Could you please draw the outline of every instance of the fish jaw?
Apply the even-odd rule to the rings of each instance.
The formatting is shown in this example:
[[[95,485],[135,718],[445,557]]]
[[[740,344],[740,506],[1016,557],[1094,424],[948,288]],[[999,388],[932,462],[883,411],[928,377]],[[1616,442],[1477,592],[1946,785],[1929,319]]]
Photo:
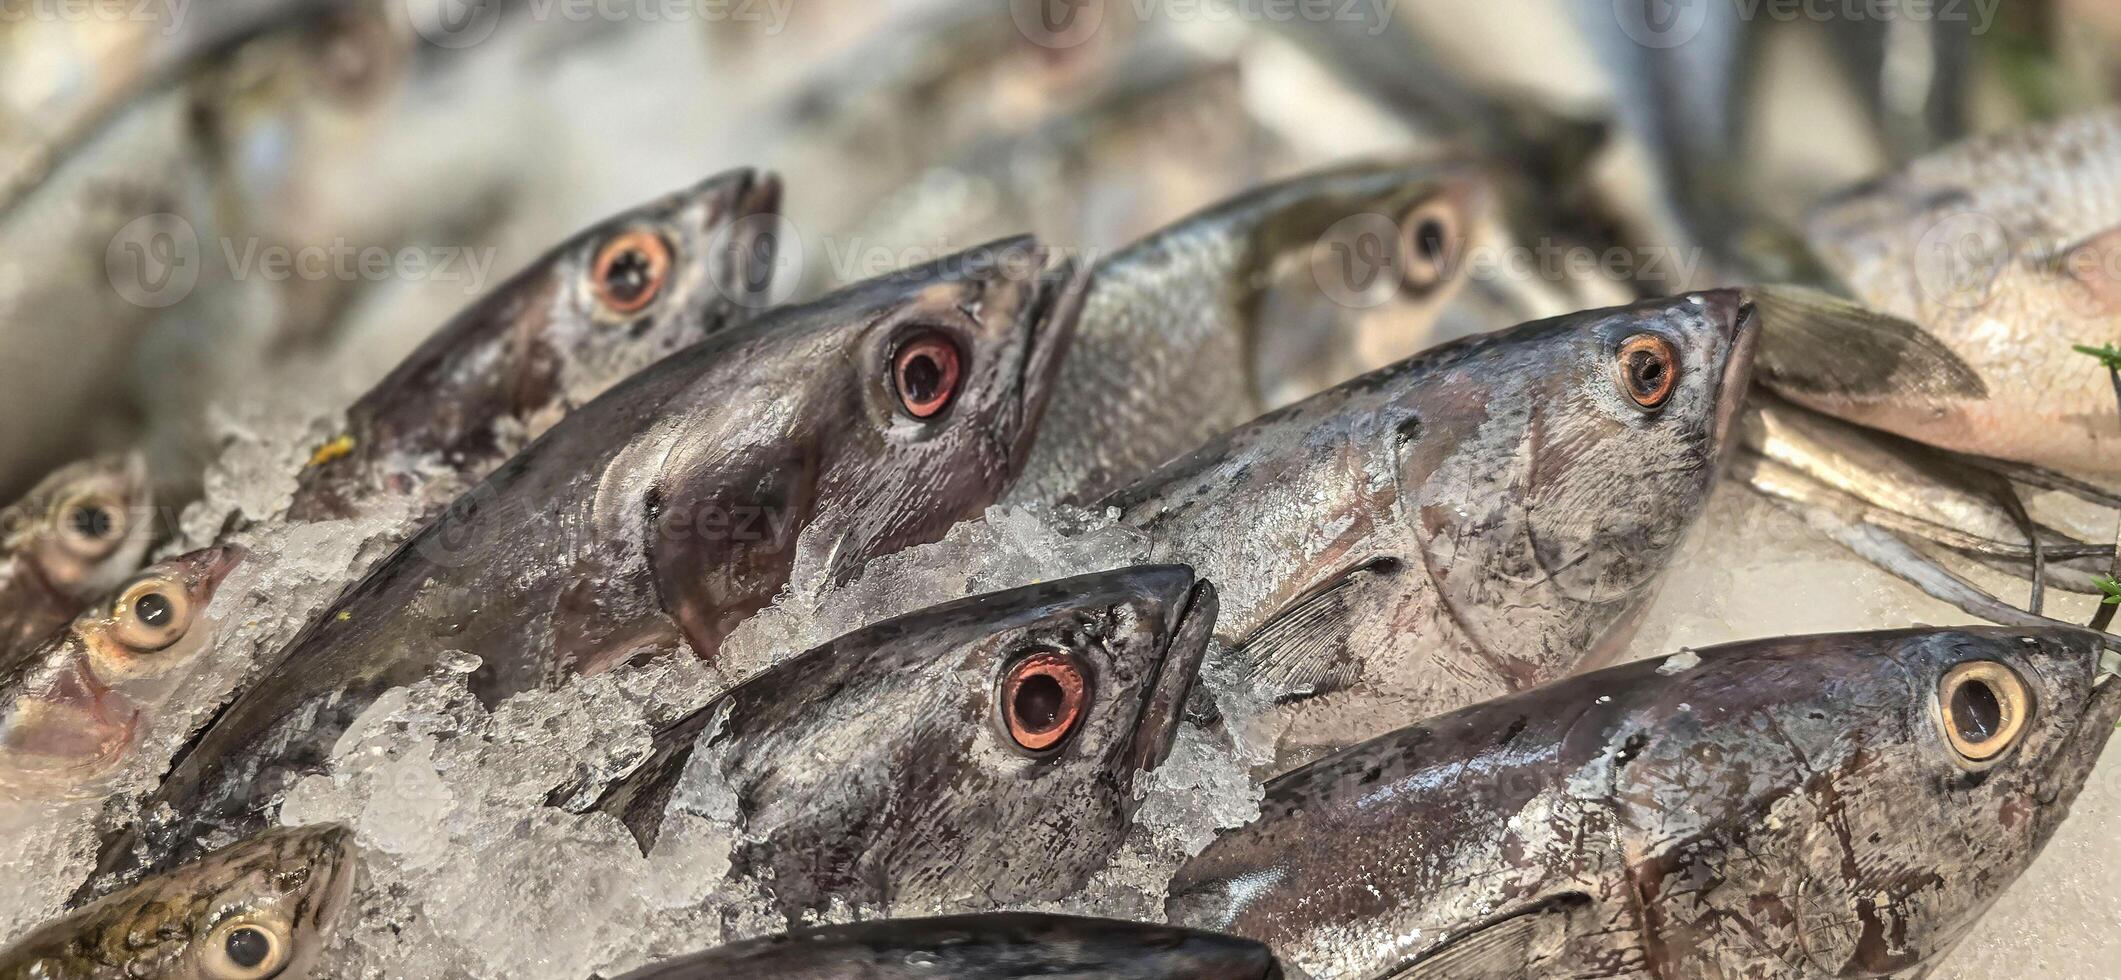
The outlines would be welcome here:
[[[1090,284],[1090,273],[1071,258],[1040,274],[1033,299],[1020,317],[1024,351],[1019,382],[1015,432],[1009,456],[1009,478],[1011,482],[1022,472],[1058,383],[1061,368],[1071,347]]]
[[[701,243],[716,250],[719,278],[711,287],[720,291],[717,302],[706,304],[700,313],[710,321],[695,335],[704,336],[729,323],[741,321],[745,312],[767,306],[773,285],[772,275],[779,242],[775,231],[785,188],[776,173],[746,169],[712,178],[698,190],[708,196],[697,231]]]
[[[1752,304],[1735,291],[1717,290],[1705,295],[1717,297],[1709,301],[1711,308],[1725,327],[1728,351],[1719,385],[1713,435],[1719,454],[1719,470],[1734,454],[1732,431],[1746,400],[1761,332]]]
[[[1122,773],[1153,772],[1168,755],[1188,698],[1194,686],[1216,624],[1218,608],[1217,594],[1211,582],[1197,579],[1183,597],[1170,602],[1174,613],[1154,681],[1148,686],[1134,731],[1123,756]]]

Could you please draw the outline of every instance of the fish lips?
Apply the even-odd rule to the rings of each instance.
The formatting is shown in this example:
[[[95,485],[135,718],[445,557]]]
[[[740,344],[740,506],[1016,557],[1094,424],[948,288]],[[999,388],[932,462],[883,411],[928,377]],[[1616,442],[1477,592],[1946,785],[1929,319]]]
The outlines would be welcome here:
[[[1717,393],[1713,433],[1714,444],[1718,447],[1720,461],[1733,455],[1731,434],[1749,389],[1761,331],[1753,305],[1740,290],[1714,290],[1701,295],[1710,317],[1723,326],[1728,347]]]
[[[1121,757],[1121,774],[1152,771],[1167,758],[1215,627],[1218,611],[1218,595],[1211,582],[1195,579],[1182,601],[1172,603],[1174,614],[1168,626],[1164,648],[1158,660],[1157,673],[1147,687],[1132,736]]]
[[[779,219],[784,187],[776,173],[746,168],[712,177],[697,191],[708,196],[698,231],[702,242],[713,251],[716,281],[712,283],[723,302],[740,310],[756,309],[770,302],[775,261],[779,251],[780,236],[787,233]]]
[[[1071,257],[1049,266],[1050,251],[1040,247],[1032,252],[1040,270],[1032,287],[1033,294],[1019,318],[1023,349],[1017,386],[1017,425],[1010,448],[1011,479],[1022,471],[1057,385],[1061,367],[1072,344],[1089,285],[1089,271]]]
[[[2078,639],[2088,647],[2087,655],[2091,661],[2091,686],[2071,730],[2064,736],[2066,742],[2042,776],[2038,787],[2040,803],[2047,805],[2081,790],[2121,719],[2121,677],[2102,677],[2107,661],[2106,636],[2096,631],[2072,628],[2051,630],[2043,642],[2061,643]],[[2040,636],[2041,631],[2032,631],[2031,635]]]

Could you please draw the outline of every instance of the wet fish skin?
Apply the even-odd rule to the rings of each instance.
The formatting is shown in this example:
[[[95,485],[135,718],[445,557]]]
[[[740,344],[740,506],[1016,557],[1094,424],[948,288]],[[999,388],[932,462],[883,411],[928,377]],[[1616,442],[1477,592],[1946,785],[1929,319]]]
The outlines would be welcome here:
[[[1880,388],[1813,382],[1805,376],[1771,378],[1780,393],[1808,407],[1943,448],[2079,472],[2121,473],[2121,423],[2105,371],[2071,346],[2115,341],[2114,316],[2121,307],[2121,111],[2102,110],[2043,125],[1981,137],[1916,160],[1900,171],[1854,189],[1818,209],[1806,227],[1808,241],[1862,302],[1918,323],[1976,373],[1985,391],[1934,390],[1919,379],[1895,379]],[[1875,366],[1888,377],[1894,365]]]
[[[451,650],[483,659],[469,686],[486,704],[563,678],[684,646],[712,663],[722,637],[779,593],[800,560],[843,582],[872,557],[940,538],[951,524],[983,511],[1012,479],[1039,421],[1078,308],[1081,282],[1068,264],[1045,270],[1046,253],[1027,238],[985,246],[772,312],[659,362],[573,413],[458,501],[310,623],[182,755],[156,796],[180,815],[173,827],[152,829],[148,857],[159,863],[197,847],[198,832],[217,824],[254,826],[281,788],[324,765],[339,734],[380,692],[427,677]],[[940,338],[963,352],[957,398],[924,422],[898,404],[891,377],[894,352],[924,338]],[[131,863],[133,829],[107,842],[104,871]]]
[[[912,980],[917,977],[954,980],[1017,980],[1040,977],[1122,980],[1280,980],[1282,975],[1272,954],[1262,945],[1221,935],[1139,923],[1031,913],[996,914],[891,920],[811,928],[727,945],[627,973],[619,980],[699,980],[737,976],[768,976],[790,980]]]
[[[284,966],[266,975],[292,980],[307,976],[346,905],[357,867],[352,831],[340,825],[316,825],[299,828],[278,828],[216,851],[191,864],[144,881],[46,923],[0,951],[0,978],[7,980],[176,980],[247,975],[226,952],[231,934],[247,928],[263,933],[272,946],[267,959],[284,957]]]
[[[91,598],[115,586],[140,565],[153,535],[152,492],[143,458],[133,454],[86,459],[60,468],[36,484],[24,497],[0,511],[0,665],[37,643],[72,618]]]
[[[1757,333],[1743,295],[1727,290],[1547,319],[1440,347],[1239,427],[1101,502],[1152,539],[1152,560],[1191,564],[1223,594],[1220,662],[1249,676],[1257,693],[1280,704],[1282,767],[1443,711],[1538,684],[1606,659],[1625,642],[1662,569],[1699,514],[1728,449]],[[1671,395],[1652,411],[1639,408],[1623,393],[1616,365],[1622,345],[1649,336],[1670,346],[1676,370]]]
[[[2097,680],[2101,645],[2090,631],[1982,628],[1842,634],[1749,641],[1611,668],[1446,715],[1374,740],[1271,782],[1260,821],[1220,838],[1178,874],[1167,909],[1174,921],[1259,938],[1312,977],[1446,977],[1470,961],[1512,963],[1534,975],[1821,977],[1924,975],[2033,859],[2063,817],[2121,715],[2121,686]],[[2001,666],[2031,697],[2025,726],[1985,769],[1958,753],[1945,730],[1962,709],[1939,707],[1940,685],[1953,668],[1978,661]]]
[[[792,923],[837,904],[982,910],[1071,895],[1108,860],[1132,825],[1135,779],[1164,760],[1216,618],[1214,589],[1184,567],[1152,566],[1098,573],[962,599],[879,623],[783,662],[703,707],[659,736],[656,754],[604,794],[596,806],[626,821],[648,850],[656,839],[677,787],[711,776],[733,790],[742,831],[732,871],[765,882]],[[1065,653],[1086,694],[1077,720],[1058,744],[1033,751],[1012,736],[1007,681],[1037,657]]]
[[[462,481],[439,480],[447,497],[426,491],[428,515],[500,464],[516,446],[497,428],[506,422],[533,436],[629,374],[748,317],[763,301],[772,263],[770,238],[757,234],[778,206],[780,183],[770,175],[737,169],[597,223],[562,243],[454,318],[348,409],[342,440],[351,440],[346,452],[305,470],[288,513],[296,521],[353,517],[374,495],[420,490],[422,463],[438,462]],[[669,250],[668,271],[644,308],[624,312],[603,299],[594,280],[600,255],[634,232],[652,234]]]
[[[248,554],[241,546],[209,547],[152,565],[81,613],[66,627],[40,644],[0,659],[0,795],[75,798],[98,795],[106,787],[97,779],[111,771],[135,745],[142,729],[167,696],[178,672],[207,648],[222,617],[209,616],[208,608],[221,585]]]
[[[1094,269],[1074,353],[1063,368],[1051,425],[1041,437],[1018,499],[1092,501],[1276,403],[1285,403],[1414,353],[1432,342],[1430,328],[1463,283],[1446,262],[1465,248],[1470,230],[1486,216],[1486,183],[1473,166],[1447,161],[1350,165],[1264,186],[1179,221],[1100,261]],[[1437,229],[1434,257],[1417,251],[1424,227]],[[1375,244],[1375,255],[1352,250]]]

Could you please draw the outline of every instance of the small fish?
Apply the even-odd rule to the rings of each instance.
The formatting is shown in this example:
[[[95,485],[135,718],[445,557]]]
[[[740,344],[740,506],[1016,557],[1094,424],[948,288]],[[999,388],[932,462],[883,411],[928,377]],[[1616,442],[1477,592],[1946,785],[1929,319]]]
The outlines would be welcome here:
[[[1183,567],[1153,566],[1094,574],[953,601],[856,631],[787,661],[728,692],[663,733],[650,760],[605,793],[596,806],[626,821],[647,849],[654,844],[675,790],[708,773],[734,790],[741,830],[734,871],[766,883],[791,922],[839,903],[926,909],[970,903],[978,909],[1072,895],[1114,853],[1132,824],[1135,780],[1161,763],[1169,749],[1215,621],[1215,590]]]
[[[1284,766],[1430,715],[1551,680],[1617,653],[1667,563],[1702,510],[1729,445],[1757,337],[1750,306],[1738,291],[1718,290],[1633,306],[1567,315],[1445,345],[1241,426],[1103,501],[1152,540],[1152,560],[1187,563],[1215,582],[1223,597],[1221,662],[1243,674],[1291,727],[1281,740]]]
[[[881,921],[808,928],[785,934],[730,944],[627,973],[618,980],[720,980],[737,977],[770,977],[782,980],[1031,980],[1035,978],[1102,978],[1106,980],[1282,980],[1274,955],[1262,944],[1215,934],[1140,923],[1032,913],[993,914]]]
[[[1810,220],[1806,235],[1824,263],[1839,273],[1856,298],[1886,314],[1914,321],[1960,364],[1914,368],[1889,349],[1816,345],[1762,373],[1780,394],[1808,407],[1938,447],[2070,471],[2121,474],[2121,423],[2106,370],[2072,348],[2121,341],[2114,324],[2121,311],[2121,110],[2102,110],[2057,122],[1975,139],[1931,155],[1825,205]]]
[[[140,565],[154,532],[151,489],[143,460],[136,455],[94,458],[65,466],[38,483],[22,499],[0,511],[0,663],[39,642],[78,613],[94,597],[116,586]]]
[[[1177,874],[1166,909],[1173,922],[1261,939],[1306,977],[1428,979],[1432,978],[1558,976],[1767,977],[1925,976],[2037,855],[2068,810],[2121,716],[2121,688],[2101,665],[2101,644],[2091,631],[1978,628],[1820,635],[1744,642],[1620,666],[1457,711],[1368,742],[1270,782],[1260,819],[1217,840]]]
[[[1201,442],[1265,410],[1413,354],[1433,341],[1429,330],[1461,284],[1449,261],[1463,253],[1486,208],[1485,183],[1473,168],[1444,162],[1342,167],[1268,185],[1188,217],[1100,261],[1094,268],[1074,351],[1065,365],[1052,413],[1017,495],[1026,500],[1094,500]]]
[[[755,234],[777,209],[780,186],[772,176],[739,169],[600,222],[569,239],[454,318],[349,409],[344,434],[303,473],[288,516],[299,521],[352,517],[375,494],[416,492],[436,462],[461,482],[441,479],[441,491],[460,491],[489,474],[515,447],[497,428],[506,421],[533,436],[634,371],[744,319],[762,300],[772,265],[772,236]],[[449,500],[429,492],[423,512],[430,515]]]
[[[198,831],[218,823],[254,826],[288,783],[323,766],[340,733],[382,691],[428,677],[451,651],[481,658],[468,684],[484,702],[682,647],[714,663],[722,637],[779,594],[799,561],[838,582],[852,577],[869,558],[940,538],[952,524],[981,512],[1008,486],[1034,434],[1079,307],[1080,281],[1069,262],[1047,270],[1048,253],[1026,238],[999,242],[841,290],[811,303],[780,308],[665,359],[577,410],[457,502],[315,618],[183,754],[155,798],[172,804],[178,826],[154,834],[156,857],[196,845]],[[131,846],[116,845],[106,860],[127,860]]]
[[[94,778],[109,772],[136,742],[142,725],[168,694],[179,667],[189,664],[208,643],[217,622],[207,610],[222,582],[247,555],[240,546],[208,547],[152,566],[77,617],[67,629],[49,638],[44,644],[0,660],[0,790],[22,795],[73,797],[94,792]]]
[[[352,831],[337,824],[272,830],[214,852],[193,863],[146,880],[37,927],[0,951],[0,980],[298,980],[307,977],[345,909],[357,867]]]

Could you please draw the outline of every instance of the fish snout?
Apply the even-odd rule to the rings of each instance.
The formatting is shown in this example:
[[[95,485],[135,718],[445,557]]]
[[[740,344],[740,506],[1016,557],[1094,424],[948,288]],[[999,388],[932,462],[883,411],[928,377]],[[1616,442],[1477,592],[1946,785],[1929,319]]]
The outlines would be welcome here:
[[[1738,289],[1718,289],[1698,294],[1709,317],[1719,327],[1726,342],[1726,352],[1716,400],[1714,435],[1716,445],[1723,447],[1727,458],[1732,442],[1731,431],[1747,399],[1760,335],[1759,320],[1752,302]]]
[[[1213,583],[1195,578],[1192,569],[1174,565],[1175,574],[1183,574],[1177,590],[1167,596],[1167,636],[1156,667],[1156,675],[1147,688],[1128,749],[1123,772],[1153,771],[1168,755],[1202,665],[1217,618],[1218,600]]]

